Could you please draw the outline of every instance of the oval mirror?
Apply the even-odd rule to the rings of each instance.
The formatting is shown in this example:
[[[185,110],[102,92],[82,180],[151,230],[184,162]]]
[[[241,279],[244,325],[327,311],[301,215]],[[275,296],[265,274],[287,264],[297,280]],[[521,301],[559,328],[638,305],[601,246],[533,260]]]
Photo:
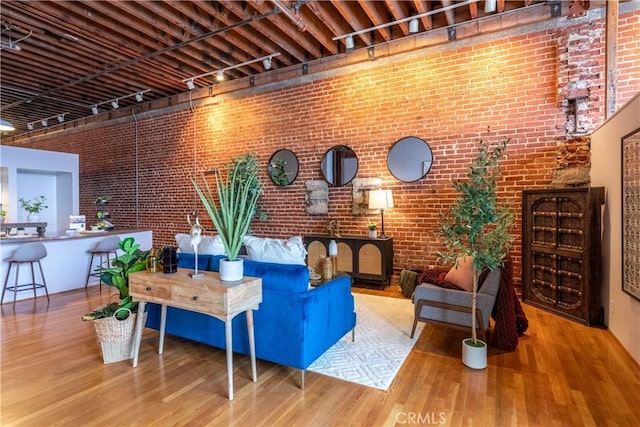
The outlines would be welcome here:
[[[350,148],[344,145],[336,145],[328,150],[323,157],[321,164],[321,169],[324,179],[330,184],[336,186],[342,186],[351,182],[356,175],[358,168],[358,159],[354,151]]]
[[[388,171],[397,179],[404,182],[412,182],[420,179],[427,175],[431,168],[433,161],[433,155],[430,146],[423,140],[417,137],[409,136],[411,137],[405,137],[395,142],[389,151],[387,158]]]
[[[279,186],[287,186],[294,182],[298,174],[299,169],[299,165],[297,157],[293,152],[287,149],[282,149],[275,152],[270,158],[268,166],[268,172],[269,176],[274,183]]]

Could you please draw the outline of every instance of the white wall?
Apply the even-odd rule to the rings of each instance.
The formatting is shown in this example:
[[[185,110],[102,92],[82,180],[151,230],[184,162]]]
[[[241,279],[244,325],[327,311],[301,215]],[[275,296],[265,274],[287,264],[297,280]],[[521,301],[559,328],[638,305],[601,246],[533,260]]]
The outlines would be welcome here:
[[[633,357],[640,363],[640,301],[622,291],[622,267],[621,263],[622,237],[621,162],[621,138],[640,127],[640,93],[591,134],[591,186],[605,186],[606,192],[602,253],[603,279],[602,299],[608,326],[610,330]]]
[[[30,199],[43,194],[47,199],[46,205],[49,207],[40,213],[40,221],[48,223],[47,232],[55,233],[67,229],[69,222],[69,215],[77,215],[79,211],[79,156],[75,154],[32,149],[0,145],[0,163],[2,174],[2,208],[7,211],[7,222],[26,222],[27,213],[17,204],[20,198]]]

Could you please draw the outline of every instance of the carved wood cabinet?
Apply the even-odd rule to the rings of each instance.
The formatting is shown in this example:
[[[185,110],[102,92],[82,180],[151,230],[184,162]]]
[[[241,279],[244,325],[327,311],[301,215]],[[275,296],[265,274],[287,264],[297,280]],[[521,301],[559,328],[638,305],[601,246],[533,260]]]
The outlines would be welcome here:
[[[522,235],[523,289],[523,301],[567,318],[592,326],[602,326],[604,322],[603,309],[600,302],[601,280],[601,208],[604,203],[604,187],[593,187],[591,188],[578,188],[523,191]]]
[[[344,236],[338,237],[326,235],[309,235],[302,238],[307,249],[307,264],[319,271],[318,264],[321,259],[328,256],[330,240],[335,240],[338,248],[337,265],[337,270],[351,274],[354,285],[375,285],[383,287],[389,284],[393,271],[393,238],[373,238],[354,236]]]

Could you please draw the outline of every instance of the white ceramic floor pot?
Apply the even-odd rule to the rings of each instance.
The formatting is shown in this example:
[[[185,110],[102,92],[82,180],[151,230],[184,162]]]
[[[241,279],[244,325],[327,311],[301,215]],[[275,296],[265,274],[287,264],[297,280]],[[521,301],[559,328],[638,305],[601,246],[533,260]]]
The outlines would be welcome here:
[[[242,280],[243,276],[243,259],[239,259],[232,261],[225,259],[221,259],[219,266],[220,280],[225,281],[237,281]]]
[[[475,369],[483,369],[487,367],[487,344],[483,341],[477,339],[475,345],[471,338],[467,338],[462,341],[462,361],[465,366]]]

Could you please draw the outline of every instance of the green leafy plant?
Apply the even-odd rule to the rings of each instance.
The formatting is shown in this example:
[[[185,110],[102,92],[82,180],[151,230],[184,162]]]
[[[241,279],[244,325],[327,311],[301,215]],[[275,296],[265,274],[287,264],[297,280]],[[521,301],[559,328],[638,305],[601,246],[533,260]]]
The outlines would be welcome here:
[[[0,217],[4,219],[6,217],[7,213],[5,210],[0,210]]]
[[[45,205],[46,201],[46,196],[41,195],[29,200],[22,198],[19,199],[20,206],[26,211],[30,213],[37,213],[41,212],[44,208],[45,210],[49,206]]]
[[[439,232],[446,250],[438,254],[444,263],[458,262],[465,256],[473,256],[472,321],[472,345],[478,345],[475,316],[479,275],[483,269],[496,270],[508,253],[513,237],[510,233],[513,222],[513,215],[506,206],[499,203],[497,199],[498,180],[500,171],[498,163],[510,140],[506,139],[501,143],[492,147],[480,140],[477,156],[470,165],[466,180],[454,181],[453,186],[458,195],[452,206],[442,217],[442,223]]]
[[[109,196],[103,195],[105,196],[97,196],[94,202],[96,205],[101,204],[105,204],[109,202],[112,198],[113,197]]]
[[[286,162],[283,158],[278,158],[269,164],[268,172],[275,184],[281,186],[285,186],[289,184],[289,175],[286,171]]]
[[[257,156],[252,153],[233,159],[232,163],[221,169],[219,168],[214,171],[215,181],[215,194],[204,178],[204,186],[201,186],[193,179],[194,187],[207,212],[211,218],[219,234],[229,260],[233,261],[237,259],[244,237],[247,233],[254,217],[259,213],[257,205],[258,200],[263,191],[261,183],[257,174]]]
[[[110,267],[97,266],[102,282],[118,289],[120,301],[110,303],[91,312],[84,315],[82,320],[93,320],[106,317],[110,317],[115,314],[117,318],[121,320],[129,316],[127,309],[133,313],[137,312],[138,303],[133,301],[129,293],[128,279],[130,273],[141,271],[146,269],[146,258],[150,251],[144,251],[139,249],[140,245],[136,243],[134,237],[126,237],[119,242],[119,247],[123,254],[112,260]]]
[[[376,229],[377,225],[377,223],[371,222],[370,221],[367,225],[367,226],[370,231],[374,231]]]

